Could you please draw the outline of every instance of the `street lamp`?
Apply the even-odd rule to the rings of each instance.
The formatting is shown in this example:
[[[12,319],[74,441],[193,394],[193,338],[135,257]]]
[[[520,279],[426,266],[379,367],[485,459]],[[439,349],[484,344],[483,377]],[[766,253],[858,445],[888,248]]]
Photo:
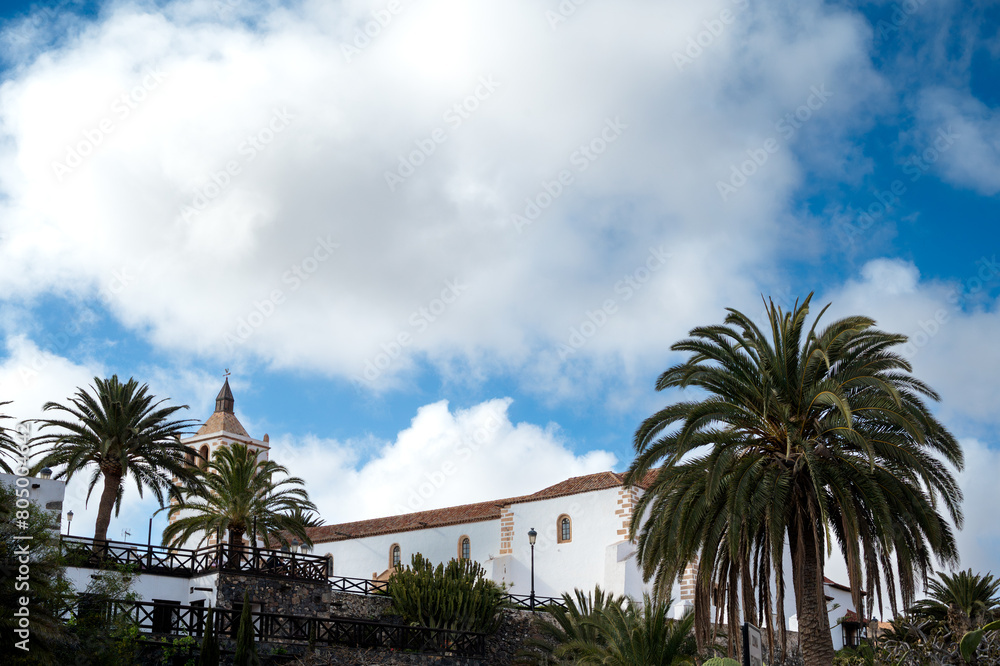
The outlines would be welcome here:
[[[71,524],[73,517],[74,513],[71,509],[67,514],[67,536],[71,535],[70,534],[70,530]]]
[[[528,538],[531,549],[531,576],[530,599],[530,608],[533,612],[535,608],[534,568],[534,548],[537,536],[537,532],[532,527],[528,533]]]

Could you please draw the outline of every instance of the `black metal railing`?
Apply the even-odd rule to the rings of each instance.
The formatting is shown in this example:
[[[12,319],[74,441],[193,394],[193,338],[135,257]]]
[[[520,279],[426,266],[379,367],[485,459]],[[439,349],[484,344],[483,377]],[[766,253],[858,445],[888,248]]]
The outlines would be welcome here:
[[[195,549],[172,548],[115,541],[98,541],[92,538],[61,536],[61,548],[68,566],[100,568],[110,565],[131,565],[140,573],[187,577],[213,571],[271,576],[320,581],[326,581],[328,564],[325,557],[315,555],[243,546],[230,547],[227,543]]]
[[[407,650],[430,654],[482,658],[486,650],[486,635],[482,633],[419,627],[340,617],[323,618],[261,612],[252,614],[256,640],[264,643],[271,642]],[[72,614],[95,613],[103,620],[123,614],[135,623],[141,633],[150,637],[183,635],[199,637],[203,634],[207,611],[207,607],[136,601],[112,601],[96,607],[93,602],[83,604]],[[236,638],[240,617],[240,610],[214,608],[215,631],[222,638]]]
[[[563,608],[567,608],[565,601],[561,598],[540,596],[522,595],[506,594],[505,599],[510,606],[518,609],[538,611],[543,610],[552,605]]]
[[[328,577],[332,591],[364,595],[371,595],[387,592],[388,582],[368,579],[344,577]],[[552,605],[566,608],[566,602],[560,597],[546,597],[535,595],[532,602],[532,595],[523,595],[505,594],[504,599],[509,607],[525,610],[542,610],[546,607]]]
[[[369,595],[386,592],[388,584],[386,581],[359,578],[341,577],[328,577],[332,591],[364,595]]]

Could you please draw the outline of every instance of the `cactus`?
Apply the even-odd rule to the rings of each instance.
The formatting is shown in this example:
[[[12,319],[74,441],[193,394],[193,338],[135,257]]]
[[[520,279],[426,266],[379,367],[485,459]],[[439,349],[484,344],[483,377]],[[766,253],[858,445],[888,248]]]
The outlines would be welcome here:
[[[503,602],[503,592],[496,584],[486,578],[484,569],[478,563],[468,560],[454,560],[435,566],[418,553],[412,556],[411,565],[393,573],[388,582],[387,591],[392,600],[392,611],[401,615],[409,624],[438,628],[493,633],[501,620],[500,610]]]

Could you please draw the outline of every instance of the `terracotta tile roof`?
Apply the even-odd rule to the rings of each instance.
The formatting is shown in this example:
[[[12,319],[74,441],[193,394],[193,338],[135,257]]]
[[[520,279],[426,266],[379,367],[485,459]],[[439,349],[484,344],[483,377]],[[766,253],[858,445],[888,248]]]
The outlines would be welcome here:
[[[409,531],[465,523],[479,522],[487,520],[499,519],[502,507],[507,500],[491,501],[386,517],[311,528],[307,530],[314,543],[338,541],[354,538]]]
[[[824,576],[824,584],[839,590],[851,592],[851,587],[840,584]],[[861,592],[862,595],[866,595],[866,593],[863,589]]]
[[[607,471],[594,474],[571,478],[532,494],[484,502],[340,524],[311,528],[307,531],[314,543],[328,542],[460,524],[500,519],[501,508],[513,504],[547,499],[618,487],[622,485],[623,474]],[[658,470],[651,470],[639,486],[646,488]]]
[[[233,412],[216,411],[211,416],[197,432],[195,436],[224,431],[249,438],[250,437]]]
[[[859,618],[856,612],[852,610],[846,610],[843,620],[845,622],[858,623],[863,624],[867,624],[868,620],[860,619]]]
[[[541,500],[617,487],[622,485],[622,475],[609,471],[578,477],[573,477],[530,495],[509,499],[510,504]]]

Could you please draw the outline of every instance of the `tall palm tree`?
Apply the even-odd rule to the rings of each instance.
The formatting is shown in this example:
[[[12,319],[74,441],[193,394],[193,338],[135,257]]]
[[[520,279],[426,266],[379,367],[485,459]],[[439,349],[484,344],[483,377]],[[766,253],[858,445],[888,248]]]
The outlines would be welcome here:
[[[823,590],[825,549],[836,544],[846,559],[855,608],[862,609],[861,588],[868,587],[868,615],[884,584],[894,612],[897,590],[905,606],[913,602],[916,575],[925,576],[935,555],[942,564],[954,564],[959,557],[947,516],[961,528],[961,492],[947,464],[961,470],[964,458],[959,443],[930,412],[924,399],[939,399],[932,389],[911,375],[911,365],[893,349],[907,337],[877,330],[872,319],[853,315],[816,330],[823,313],[805,330],[811,296],[788,312],[766,302],[769,330],[763,331],[745,314],[730,308],[724,324],[697,328],[671,348],[691,356],[662,373],[655,388],[699,388],[696,398],[666,406],[642,422],[635,435],[636,456],[625,481],[648,486],[635,508],[631,529],[644,575],[662,596],[696,556],[702,558],[696,582],[696,633],[705,636],[713,594],[734,635],[739,611],[778,618],[780,645],[784,645],[783,556],[789,549],[802,652],[807,666],[832,664],[833,648]],[[771,574],[775,582],[776,607],[771,611]]]
[[[141,498],[144,488],[150,488],[162,506],[165,502],[165,494],[175,496],[177,487],[172,482],[173,477],[187,483],[195,483],[195,477],[185,461],[186,448],[180,443],[180,436],[196,421],[190,420],[170,420],[174,414],[187,406],[163,406],[164,400],[157,401],[144,384],[140,385],[132,377],[123,385],[115,375],[108,379],[95,378],[91,393],[80,388],[66,405],[48,401],[43,410],[65,413],[69,418],[38,419],[41,426],[34,445],[45,447],[43,458],[36,466],[63,467],[55,476],[69,480],[78,472],[93,467],[87,494],[88,501],[99,480],[104,481],[95,528],[95,541],[105,541],[113,509],[116,516],[120,509],[125,479],[130,476],[135,481]]]
[[[303,486],[303,480],[297,477],[277,478],[288,473],[286,468],[272,461],[259,459],[257,450],[239,442],[217,448],[206,469],[199,472],[202,483],[184,489],[182,501],[169,507],[169,517],[173,520],[163,532],[164,541],[178,547],[199,534],[203,541],[218,531],[226,531],[229,536],[231,558],[247,532],[252,530],[256,519],[257,534],[267,542],[275,540],[287,546],[287,534],[297,537],[308,545],[312,543],[300,518],[304,511],[317,511]]]
[[[918,601],[911,606],[909,610],[919,621],[930,621],[932,629],[941,629],[952,635],[955,641],[965,632],[1000,618],[1000,580],[989,573],[981,575],[969,569],[955,574],[937,573],[937,579],[932,579],[928,582],[927,591],[929,598]]]

